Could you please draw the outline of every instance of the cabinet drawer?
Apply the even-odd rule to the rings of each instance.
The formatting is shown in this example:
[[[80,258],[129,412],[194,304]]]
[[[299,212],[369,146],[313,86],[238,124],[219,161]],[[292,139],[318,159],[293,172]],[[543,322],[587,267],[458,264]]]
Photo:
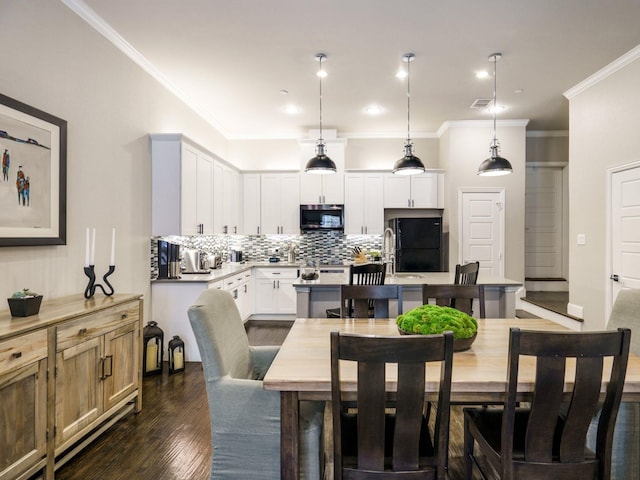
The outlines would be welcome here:
[[[0,342],[0,372],[3,372],[24,366],[43,358],[47,358],[47,329],[37,331]]]
[[[299,268],[257,268],[256,271],[256,278],[261,279],[281,279],[285,278],[294,279],[298,277],[299,273]]]
[[[84,316],[58,327],[56,333],[56,348],[58,352],[70,347],[76,344],[102,335],[117,328],[123,324],[138,320],[140,315],[138,302],[132,302]]]

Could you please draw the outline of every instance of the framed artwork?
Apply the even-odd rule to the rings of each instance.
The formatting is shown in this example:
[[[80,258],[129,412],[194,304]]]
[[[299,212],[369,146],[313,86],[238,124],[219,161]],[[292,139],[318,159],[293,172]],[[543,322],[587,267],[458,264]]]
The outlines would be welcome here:
[[[66,174],[67,122],[59,118],[13,99],[0,94],[0,155],[2,159],[0,185],[0,246],[66,245]]]

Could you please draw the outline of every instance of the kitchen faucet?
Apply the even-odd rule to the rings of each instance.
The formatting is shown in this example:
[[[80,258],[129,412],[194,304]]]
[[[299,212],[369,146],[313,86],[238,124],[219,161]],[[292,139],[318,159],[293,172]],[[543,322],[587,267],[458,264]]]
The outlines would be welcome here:
[[[390,228],[386,228],[383,234],[383,254],[384,262],[386,266],[386,270],[385,274],[393,276],[395,275],[395,235],[394,231]]]

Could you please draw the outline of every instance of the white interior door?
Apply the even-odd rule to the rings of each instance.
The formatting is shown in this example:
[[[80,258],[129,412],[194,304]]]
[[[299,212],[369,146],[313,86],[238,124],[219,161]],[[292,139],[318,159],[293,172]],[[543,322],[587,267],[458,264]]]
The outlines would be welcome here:
[[[525,278],[535,279],[552,278],[554,279],[563,278],[563,173],[561,167],[527,167],[525,197]]]
[[[496,277],[504,277],[504,260],[503,256],[504,240],[504,189],[493,190],[467,189],[460,189],[459,194],[460,221],[459,226],[460,237],[458,263],[465,263],[475,261],[480,261],[480,272],[483,276]]]
[[[633,168],[629,168],[618,171],[610,172],[610,221],[610,250],[611,278],[609,282],[610,288],[610,301],[612,306],[619,291],[624,288],[640,288],[640,164],[636,164]]]

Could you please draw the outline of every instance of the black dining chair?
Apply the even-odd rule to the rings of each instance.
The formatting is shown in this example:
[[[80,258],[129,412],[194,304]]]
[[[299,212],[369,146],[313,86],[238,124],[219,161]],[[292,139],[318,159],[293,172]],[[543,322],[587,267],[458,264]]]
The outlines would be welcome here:
[[[350,317],[355,318],[385,318],[389,317],[389,300],[397,300],[397,315],[403,313],[402,306],[402,286],[398,285],[341,285],[341,317],[344,318]]]
[[[381,263],[366,263],[368,264],[354,265],[350,265],[349,272],[349,285],[384,285],[386,268],[385,264]],[[340,307],[336,308],[331,308],[326,310],[327,318],[339,318],[342,316]],[[372,310],[374,307],[373,302],[371,302],[370,307]],[[349,311],[351,311],[351,306],[349,306]]]
[[[365,336],[331,332],[331,386],[334,459],[334,480],[351,479],[431,479],[444,480],[447,468],[450,414],[450,402],[453,349],[453,335],[450,331],[440,335],[382,336]],[[439,370],[438,406],[434,421],[430,424],[424,414],[425,396],[425,375],[427,368]],[[354,406],[351,392],[342,391],[340,363],[357,362],[357,389]],[[397,382],[395,390],[387,392],[385,372],[389,364],[397,365]],[[391,405],[387,400],[391,394],[393,401]]]
[[[472,306],[475,299],[478,302],[479,312],[479,318],[486,318],[486,313],[484,285],[462,285],[440,284],[424,284],[422,288],[422,300],[424,304],[428,304],[431,299],[434,299],[437,305],[446,306],[450,306],[473,316]]]
[[[474,285],[477,283],[477,279],[479,271],[479,261],[467,263],[463,265],[457,264],[455,269],[454,284],[469,285]]]
[[[621,400],[628,359],[631,332],[628,328],[602,332],[552,332],[528,331],[512,328],[510,333],[508,373],[504,407],[500,408],[464,408],[464,435],[465,479],[472,480],[474,464],[486,479],[488,466],[498,478],[505,480],[519,479],[610,480],[613,431]],[[518,407],[518,368],[523,356],[536,362],[535,382],[528,407]],[[587,447],[587,434],[591,421],[599,413],[595,451]],[[604,357],[613,362],[611,368],[605,367]],[[606,391],[602,402],[600,393]]]

